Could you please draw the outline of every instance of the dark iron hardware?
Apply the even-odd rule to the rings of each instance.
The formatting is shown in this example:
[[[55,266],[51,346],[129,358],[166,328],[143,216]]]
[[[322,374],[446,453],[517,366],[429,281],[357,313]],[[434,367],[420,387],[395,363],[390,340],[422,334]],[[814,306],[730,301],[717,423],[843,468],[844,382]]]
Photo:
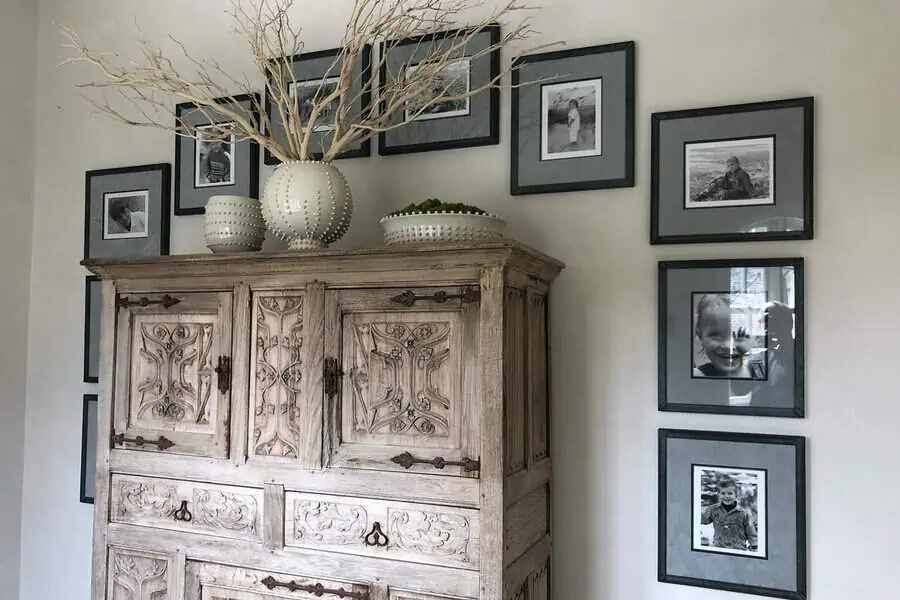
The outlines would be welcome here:
[[[192,515],[188,508],[186,500],[183,500],[180,507],[173,512],[173,518],[177,521],[189,522],[192,521]]]
[[[215,369],[218,379],[218,389],[220,393],[225,393],[230,392],[232,371],[231,358],[226,356],[220,356],[218,359],[218,363]]]
[[[325,358],[324,369],[323,385],[325,393],[328,398],[334,398],[338,392],[340,383],[340,379],[344,374],[338,363],[337,359],[333,357]]]
[[[386,547],[389,543],[389,539],[382,529],[380,523],[376,521],[373,525],[372,531],[364,537],[364,543],[368,546]]]
[[[268,589],[272,590],[276,588],[284,588],[291,592],[300,591],[310,593],[318,597],[325,595],[329,595],[356,600],[368,600],[369,596],[369,591],[355,592],[346,590],[342,587],[337,589],[329,588],[325,588],[321,583],[305,585],[292,580],[288,582],[281,582],[275,579],[271,575],[259,581]]]
[[[131,307],[146,307],[151,305],[158,304],[165,308],[169,308],[181,302],[179,299],[167,294],[156,300],[152,300],[145,296],[141,297],[136,300],[130,299],[124,296],[119,296],[117,299],[117,306],[126,308]]]
[[[444,303],[452,299],[458,299],[465,303],[477,302],[480,298],[480,292],[476,289],[468,287],[459,292],[451,294],[444,291],[438,291],[431,295],[418,295],[411,290],[407,290],[391,298],[392,302],[408,307],[412,307],[417,301],[423,301],[430,300],[440,304]]]
[[[432,459],[422,459],[416,458],[408,452],[405,452],[392,458],[391,461],[407,469],[411,468],[415,464],[430,464],[435,468],[441,470],[448,466],[457,466],[462,467],[465,472],[471,472],[480,471],[480,461],[471,459],[466,456],[459,461],[447,461],[442,457],[439,456]]]
[[[157,446],[158,449],[163,451],[175,446],[175,443],[161,435],[157,440],[152,440],[145,438],[142,436],[137,436],[134,438],[127,438],[123,432],[118,434],[112,433],[111,440],[113,445],[131,444],[140,447],[147,445],[150,446]]]

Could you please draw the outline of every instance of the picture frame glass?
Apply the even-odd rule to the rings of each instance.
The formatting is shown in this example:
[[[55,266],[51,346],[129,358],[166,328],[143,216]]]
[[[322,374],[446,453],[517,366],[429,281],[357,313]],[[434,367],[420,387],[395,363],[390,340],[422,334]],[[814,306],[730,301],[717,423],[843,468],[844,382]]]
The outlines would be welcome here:
[[[96,394],[84,394],[83,399],[81,461],[80,488],[80,502],[84,503],[93,504],[95,493],[95,480],[98,416],[98,399]]]
[[[83,381],[87,383],[99,383],[100,343],[101,309],[101,287],[99,278],[92,276],[87,276],[85,284],[85,289],[84,356]]]

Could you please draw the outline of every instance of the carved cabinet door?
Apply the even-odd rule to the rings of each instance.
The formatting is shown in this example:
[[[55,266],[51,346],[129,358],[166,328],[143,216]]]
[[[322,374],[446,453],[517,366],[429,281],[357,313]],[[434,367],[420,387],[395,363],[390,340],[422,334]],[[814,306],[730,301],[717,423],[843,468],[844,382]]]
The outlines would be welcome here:
[[[476,287],[448,288],[332,290],[327,293],[325,331],[326,447],[328,466],[477,477],[479,469],[478,354],[479,295]]]
[[[180,578],[176,572],[175,561],[172,556],[166,554],[111,547],[108,554],[108,574],[106,600],[183,600],[177,597],[176,583]]]
[[[232,294],[228,292],[208,293],[136,294],[118,296],[117,332],[115,373],[113,447],[119,448],[221,457],[227,456],[231,371]]]

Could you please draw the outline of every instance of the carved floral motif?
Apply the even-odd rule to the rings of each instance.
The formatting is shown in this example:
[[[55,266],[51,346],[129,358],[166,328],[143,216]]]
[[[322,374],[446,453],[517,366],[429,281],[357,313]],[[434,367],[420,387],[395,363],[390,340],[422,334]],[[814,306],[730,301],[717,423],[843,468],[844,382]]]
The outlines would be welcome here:
[[[115,552],[113,560],[113,576],[111,600],[166,600],[168,596],[168,562],[164,559],[125,553]]]
[[[469,552],[470,526],[468,519],[462,516],[434,512],[390,510],[389,515],[391,547],[407,551],[436,557],[451,558],[466,563],[470,562]]]
[[[194,519],[197,524],[215,529],[225,529],[230,531],[256,533],[257,529],[258,511],[257,500],[253,496],[222,492],[217,490],[198,489],[193,492]]]
[[[356,505],[304,500],[295,502],[294,519],[295,540],[311,540],[319,543],[331,545],[344,545],[359,544],[366,532],[368,521],[367,511],[364,507]]]
[[[211,353],[213,342],[213,323],[186,323],[140,322],[137,334],[137,352],[135,368],[136,391],[133,395],[134,408],[133,419],[140,423],[146,423],[153,427],[161,424],[184,423],[206,425],[210,423],[210,400],[214,370]]]
[[[298,401],[303,377],[301,354],[303,339],[302,297],[259,296],[256,303],[256,344],[254,355],[256,366],[252,451],[254,455],[297,458],[301,432],[299,422],[302,416]]]
[[[440,390],[441,371],[451,352],[449,341],[451,327],[449,322],[424,322],[420,323],[368,323],[352,325],[354,366],[351,375],[354,401],[353,408],[353,429],[370,434],[407,434],[434,437],[448,437],[450,433],[451,400],[447,396],[449,392]]]
[[[179,507],[179,502],[176,488],[171,485],[120,480],[117,486],[118,490],[117,494],[118,498],[117,509],[120,517],[150,517],[161,518],[168,517]]]

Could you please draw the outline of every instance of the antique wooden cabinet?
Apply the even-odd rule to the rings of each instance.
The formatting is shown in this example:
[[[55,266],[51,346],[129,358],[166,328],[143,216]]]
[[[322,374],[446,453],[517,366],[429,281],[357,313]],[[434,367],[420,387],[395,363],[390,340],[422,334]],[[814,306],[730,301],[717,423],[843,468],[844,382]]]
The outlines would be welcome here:
[[[562,264],[511,241],[483,244],[343,251],[257,253],[84,261],[85,266],[102,278],[102,350],[94,524],[92,600],[260,600],[317,598],[366,600],[549,599],[551,463],[549,449],[548,292]]]

